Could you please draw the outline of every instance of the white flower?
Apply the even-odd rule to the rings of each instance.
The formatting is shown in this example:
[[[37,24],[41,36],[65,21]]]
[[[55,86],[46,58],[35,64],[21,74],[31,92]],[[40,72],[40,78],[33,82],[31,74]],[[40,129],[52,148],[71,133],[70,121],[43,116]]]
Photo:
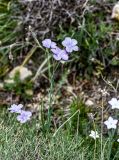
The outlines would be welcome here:
[[[100,93],[101,92],[103,96],[109,95],[110,94],[106,91],[105,87],[104,89],[100,89]]]
[[[117,142],[119,142],[119,139],[117,139]]]
[[[89,136],[95,139],[98,138],[99,138],[98,132],[96,131],[91,130],[91,134]]]
[[[107,121],[104,122],[104,123],[107,127],[109,129],[114,128],[112,129],[116,129],[116,126],[118,122],[118,120],[114,119],[111,117],[109,117]]]
[[[119,100],[115,99],[117,98],[113,98],[109,101],[108,102],[112,107],[112,109],[119,109]]]

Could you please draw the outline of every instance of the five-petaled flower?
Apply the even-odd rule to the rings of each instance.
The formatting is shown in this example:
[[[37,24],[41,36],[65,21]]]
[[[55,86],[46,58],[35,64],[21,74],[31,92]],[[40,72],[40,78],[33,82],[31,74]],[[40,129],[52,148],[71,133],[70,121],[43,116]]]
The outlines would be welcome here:
[[[20,113],[21,112],[21,108],[24,106],[21,104],[18,105],[14,104],[13,105],[12,104],[10,108],[7,109],[12,113]]]
[[[29,111],[24,111],[22,110],[20,114],[20,115],[17,116],[17,120],[21,123],[25,123],[26,121],[30,120],[30,118],[32,115],[33,114]]]
[[[117,98],[113,98],[109,101],[108,102],[112,107],[112,109],[119,109],[119,100],[115,99]]]
[[[71,37],[66,37],[64,41],[62,43],[63,46],[66,47],[66,51],[70,53],[73,51],[78,51],[79,49],[77,45],[77,40],[73,39],[69,38]]]
[[[58,61],[61,60],[67,61],[69,57],[68,56],[67,52],[66,51],[61,49],[58,47],[54,48],[56,49],[52,49],[50,50],[54,53],[53,54],[54,59]]]
[[[98,132],[96,131],[91,130],[91,133],[92,134],[88,135],[94,139],[99,138]]]
[[[46,39],[42,41],[42,45],[47,48],[56,48],[56,43],[51,41],[51,39]]]
[[[10,109],[9,107],[8,110],[12,113],[19,113],[18,117],[17,115],[17,120],[21,123],[25,123],[26,121],[30,120],[30,119],[32,115],[33,114],[29,111],[26,111],[22,110],[23,105],[21,104],[18,105],[15,104],[11,105]]]
[[[62,43],[63,47],[66,47],[62,49],[61,49],[58,47],[57,47],[56,43],[51,41],[51,39],[46,39],[42,41],[42,45],[47,48],[50,49],[51,49],[52,53],[53,51],[53,56],[55,60],[59,61],[64,60],[62,61],[67,61],[69,59],[69,55],[68,54],[74,51],[78,51],[79,49],[77,45],[77,40],[73,39],[69,38],[71,37],[66,37]]]
[[[118,122],[118,120],[114,119],[111,117],[109,117],[107,121],[104,122],[104,123],[107,127],[109,129],[116,129],[117,126],[116,126]]]

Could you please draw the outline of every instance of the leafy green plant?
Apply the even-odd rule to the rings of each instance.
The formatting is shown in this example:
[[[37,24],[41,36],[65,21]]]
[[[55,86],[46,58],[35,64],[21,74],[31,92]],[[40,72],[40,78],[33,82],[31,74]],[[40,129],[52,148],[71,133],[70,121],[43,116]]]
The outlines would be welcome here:
[[[4,0],[0,0],[0,77],[2,77],[7,73],[12,62],[12,60],[16,51],[16,45],[19,49],[20,44],[17,44],[17,37],[19,34],[18,23],[19,21],[16,15],[16,13],[19,13],[19,11],[17,7],[17,1],[10,0],[12,1]],[[14,46],[15,47],[15,53],[14,51]]]
[[[78,100],[74,100],[72,104],[70,106],[71,115],[74,114],[78,109],[79,111],[80,112],[73,117],[72,118],[70,122],[68,127],[70,127],[72,133],[73,130],[73,132],[77,131],[79,133],[83,135],[87,135],[89,134],[88,131],[90,130],[91,124],[89,121],[88,113],[90,112],[90,109],[81,101],[77,99]]]
[[[87,76],[87,77],[93,74],[93,75],[100,76],[105,70],[111,66],[118,66],[119,64],[119,59],[118,55],[119,49],[119,41],[117,37],[118,36],[117,32],[119,29],[119,23],[111,20],[111,11],[115,1],[107,1],[103,5],[100,5],[97,1],[93,0],[89,2],[88,3],[89,7],[90,8],[85,11],[83,16],[79,17],[80,24],[79,28],[71,27],[70,26],[68,31],[63,30],[60,26],[60,28],[61,32],[57,38],[60,40],[63,38],[63,35],[69,35],[76,39],[77,39],[80,49],[78,53],[72,56],[72,62],[70,65],[76,68],[77,73],[83,73],[83,75]],[[91,7],[92,4],[92,9]]]

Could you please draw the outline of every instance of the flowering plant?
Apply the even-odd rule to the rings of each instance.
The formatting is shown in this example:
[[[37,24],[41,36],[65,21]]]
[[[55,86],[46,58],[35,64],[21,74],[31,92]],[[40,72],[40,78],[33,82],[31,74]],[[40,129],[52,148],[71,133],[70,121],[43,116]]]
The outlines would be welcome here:
[[[28,119],[29,121],[32,115],[33,114],[29,111],[26,111],[22,110],[23,105],[21,104],[18,105],[14,104],[13,105],[12,104],[10,108],[7,109],[12,113],[19,113],[18,117],[17,115],[17,119],[20,123],[24,123],[28,121]]]
[[[63,42],[62,40],[62,44],[64,48],[62,49],[57,46],[57,44],[49,39],[46,39],[42,41],[42,45],[46,48],[51,49],[51,51],[53,54],[54,59],[58,61],[63,60],[63,61],[67,61],[69,58],[69,53],[70,53],[74,51],[78,51],[79,49],[77,45],[78,41],[77,43],[77,40],[69,38],[71,37],[66,37],[64,40]]]

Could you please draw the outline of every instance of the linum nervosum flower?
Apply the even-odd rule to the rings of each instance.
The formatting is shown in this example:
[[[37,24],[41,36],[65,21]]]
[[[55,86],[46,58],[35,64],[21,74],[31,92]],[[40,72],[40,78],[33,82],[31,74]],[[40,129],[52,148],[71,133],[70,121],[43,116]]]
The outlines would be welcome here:
[[[50,39],[46,39],[42,41],[42,45],[47,48],[56,48],[56,43],[51,41]]]
[[[67,61],[69,57],[68,56],[67,52],[66,51],[61,49],[58,47],[54,49],[51,49],[51,50],[54,54],[53,55],[54,59],[60,61],[58,60],[63,60]]]
[[[116,126],[118,122],[118,120],[114,119],[111,117],[109,117],[107,121],[104,122],[104,123],[107,127],[107,129],[116,129],[117,126]]]
[[[51,51],[53,54],[54,59],[58,61],[62,61],[60,60],[67,61],[69,58],[69,53],[73,52],[74,51],[78,51],[79,49],[77,45],[78,41],[77,43],[77,40],[69,38],[71,37],[66,37],[64,41],[62,41],[63,49],[60,48],[56,45],[57,44],[49,39],[46,39],[42,41],[42,45],[47,48],[51,49]]]
[[[112,109],[119,109],[119,100],[115,99],[117,98],[113,98],[109,101],[107,102],[111,105]]]
[[[78,48],[77,44],[77,40],[73,39],[69,38],[71,37],[66,37],[64,41],[62,43],[63,46],[66,47],[66,51],[69,53],[71,53],[73,51],[78,51],[79,48]]]
[[[33,114],[29,111],[26,111],[22,110],[23,105],[21,104],[18,105],[14,104],[13,105],[12,104],[10,108],[7,109],[12,113],[19,113],[18,117],[17,115],[17,119],[20,123],[24,123],[28,121],[28,119],[29,121],[32,115]]]
[[[22,110],[20,114],[20,115],[17,116],[17,120],[21,123],[25,123],[26,121],[30,120],[30,118],[32,115],[33,114],[29,111],[24,111]]]
[[[21,112],[21,108],[24,106],[21,104],[18,105],[14,104],[13,105],[12,104],[10,108],[7,109],[12,113],[20,113]]]
[[[96,131],[91,130],[91,133],[92,134],[88,135],[94,139],[99,138],[98,132]]]

